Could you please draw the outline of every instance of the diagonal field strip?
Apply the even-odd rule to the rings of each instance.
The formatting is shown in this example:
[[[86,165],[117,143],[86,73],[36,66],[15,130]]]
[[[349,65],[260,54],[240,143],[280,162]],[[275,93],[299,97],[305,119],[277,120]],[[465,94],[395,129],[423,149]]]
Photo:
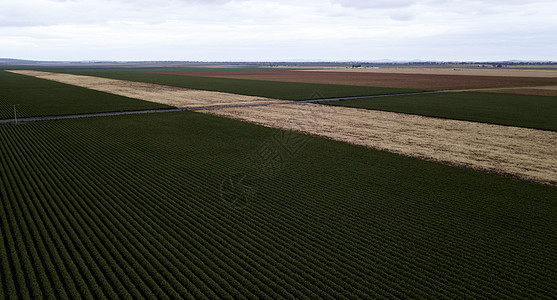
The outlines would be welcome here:
[[[557,186],[557,132],[463,121],[442,119],[397,113],[352,108],[337,106],[333,107],[310,103],[285,101],[224,93],[194,90],[150,84],[85,76],[31,71],[16,71],[18,73],[61,82],[158,103],[162,103],[184,108],[207,108],[199,111],[281,129],[292,130],[367,147],[432,161],[512,176],[541,183]]]
[[[511,176],[546,184],[557,185],[557,132],[455,120],[442,119],[397,113],[342,107],[330,107],[309,103],[233,108],[220,108],[203,112],[236,119],[285,130],[292,130],[375,149],[401,154],[407,156]]]

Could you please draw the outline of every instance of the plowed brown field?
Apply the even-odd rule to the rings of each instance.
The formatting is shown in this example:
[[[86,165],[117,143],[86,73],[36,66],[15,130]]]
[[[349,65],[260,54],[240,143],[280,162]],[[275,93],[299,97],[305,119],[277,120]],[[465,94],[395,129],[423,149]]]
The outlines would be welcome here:
[[[336,69],[326,68],[307,71],[328,72],[341,72],[364,73],[389,73],[412,74],[441,75],[454,75],[483,76],[510,77],[532,77],[557,78],[557,69],[523,69],[501,68],[461,68],[457,67],[451,68],[435,68],[413,67],[384,67],[379,69],[363,68],[348,69],[346,68],[334,68]],[[303,72],[307,70],[299,70]]]
[[[488,88],[524,87],[533,87],[557,85],[557,78],[538,77],[502,76],[457,75],[439,74],[412,74],[393,72],[357,72],[344,70],[340,71],[303,71],[281,70],[263,70],[259,71],[213,71],[191,72],[159,72],[161,73],[194,76],[228,78],[291,82],[314,83],[381,87],[435,90],[469,89]]]
[[[506,89],[500,90],[488,90],[484,92],[497,93],[505,93],[509,94],[510,93],[514,94],[527,95],[551,96],[557,97],[557,88],[553,88],[547,87],[549,88],[526,88],[520,89],[504,90]]]

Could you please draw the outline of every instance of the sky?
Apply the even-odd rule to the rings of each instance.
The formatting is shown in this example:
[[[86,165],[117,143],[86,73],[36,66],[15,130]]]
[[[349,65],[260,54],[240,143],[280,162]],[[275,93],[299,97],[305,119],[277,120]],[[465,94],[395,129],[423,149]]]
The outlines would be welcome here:
[[[557,0],[466,0],[379,0],[375,1],[339,0],[274,1],[270,0],[49,0],[0,0],[0,57],[39,60],[72,61],[116,60],[125,61],[263,61],[316,60],[330,61],[429,60],[437,61],[557,60]]]

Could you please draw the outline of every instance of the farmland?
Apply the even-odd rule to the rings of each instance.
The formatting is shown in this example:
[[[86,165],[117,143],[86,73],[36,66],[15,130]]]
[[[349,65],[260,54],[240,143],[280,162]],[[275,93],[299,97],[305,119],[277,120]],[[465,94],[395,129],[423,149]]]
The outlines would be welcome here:
[[[339,106],[334,107],[310,103],[303,103],[218,92],[197,90],[89,76],[47,72],[29,71],[11,71],[17,73],[135,98],[190,109],[194,108],[209,113],[241,120],[275,128],[297,131],[380,150],[491,172],[508,175],[541,183],[557,184],[557,159],[557,137],[553,133],[514,127],[497,126],[478,123],[392,113]],[[498,116],[499,112],[495,109],[490,113],[482,102],[475,102],[470,107],[475,109],[475,113]],[[398,94],[388,96],[395,99],[411,95]],[[419,94],[423,96],[436,96],[433,94]],[[512,103],[504,98],[503,104]],[[441,99],[440,103],[445,103],[448,99]],[[430,102],[428,108],[435,108]],[[445,104],[445,110],[451,106]],[[524,160],[526,154],[530,159]]]
[[[350,107],[372,109],[435,117],[532,128],[550,130],[557,130],[557,102],[554,97],[530,95],[504,95],[482,92],[463,92],[459,93],[449,93],[399,96],[327,102],[326,104]],[[65,70],[61,72],[160,84],[197,89],[266,97],[276,99],[292,100],[384,94],[409,93],[420,91],[415,89],[398,89],[322,84],[310,84],[207,77],[174,75],[170,74],[159,74],[164,70],[159,70],[155,73],[148,70],[87,70],[69,71]],[[453,76],[460,79],[458,88],[473,89],[479,87],[466,81],[466,76]],[[493,87],[491,82],[485,78],[499,80],[497,76],[480,76],[484,86]],[[557,81],[553,78],[527,78],[527,80],[534,80],[534,84],[539,85],[541,80],[547,83]],[[280,73],[285,72],[289,74],[308,73],[300,71],[282,71],[258,71]],[[526,84],[523,77],[509,77],[521,85]],[[210,74],[217,71],[194,71],[187,74]],[[218,71],[223,74],[230,73],[234,76],[239,72],[254,72],[252,71],[230,71]],[[402,82],[387,78],[393,84],[405,84]],[[327,75],[327,71],[314,73]],[[296,78],[289,75],[283,79]],[[413,74],[414,81],[420,78]],[[332,74],[344,74],[339,71]],[[432,89],[431,85],[423,89]],[[334,81],[336,76],[328,79]],[[421,84],[419,80],[414,84]],[[273,87],[268,89],[270,83]],[[507,92],[512,90],[501,90]]]
[[[0,71],[0,119],[14,118],[14,105],[15,103],[18,117],[26,117],[48,115],[62,115],[86,113],[151,109],[164,108],[168,108],[169,106],[142,101],[135,99],[95,91],[55,82],[12,73],[4,71]]]
[[[39,78],[99,91],[158,103],[174,107],[185,108],[212,106],[219,106],[237,104],[259,104],[272,102],[276,100],[259,97],[200,90],[188,89],[184,88],[153,84],[96,77],[47,72],[22,70],[10,71],[15,73]]]
[[[255,80],[323,84],[337,84],[359,86],[382,87],[429,90],[466,89],[493,88],[549,86],[557,85],[557,72],[499,72],[492,74],[492,72],[474,72],[426,70],[400,70],[387,68],[378,70],[352,70],[348,69],[324,70],[267,70],[251,71],[247,70],[235,71],[211,71],[201,72],[161,70],[153,71],[163,74],[174,74],[178,75]]]
[[[136,69],[131,70],[113,69],[107,70],[57,70],[58,72],[79,75],[83,75],[150,83],[187,88],[263,97],[287,100],[301,100],[310,99],[315,97],[324,98],[389,94],[420,91],[422,89],[391,88],[363,86],[355,86],[331,84],[284,82],[257,80],[249,80],[225,78],[215,78],[203,76],[208,73],[208,71],[192,73],[196,76],[186,76],[171,74],[159,74],[164,70]]]
[[[547,96],[551,96],[556,97],[557,95],[557,87],[553,86],[548,86],[544,87],[540,87],[522,88],[514,88],[511,90],[506,89],[500,90],[491,90],[487,92],[494,93],[510,93],[520,95],[532,95]]]
[[[207,110],[203,112],[231,118],[280,129],[295,131],[378,150],[386,151],[412,157],[440,162],[451,165],[470,168],[557,186],[557,132],[453,120],[337,106],[333,107],[311,103],[295,104],[289,104],[243,107],[229,107]]]
[[[557,131],[557,98],[546,96],[498,94],[474,92],[463,92],[459,93],[448,93],[413,95],[408,95],[392,97],[346,100],[335,102],[327,102],[326,104],[340,106],[397,112],[442,118],[462,120],[487,123],[531,128]]]
[[[170,69],[72,69],[28,74],[49,80],[0,71],[0,97],[37,107],[29,115],[63,114],[172,107],[207,108],[203,113],[188,111],[47,121],[0,125],[0,298],[172,299],[177,298],[330,298],[552,298],[557,292],[557,223],[556,148],[555,97],[469,92],[393,96],[347,100],[318,104],[281,101],[348,96],[393,94],[430,90],[432,86],[371,86],[346,84],[351,80],[329,77],[330,83],[274,81],[265,75],[256,80],[212,77],[215,70],[197,69],[173,70],[184,74],[160,74]],[[505,82],[510,86],[525,84],[523,76]],[[554,79],[534,78],[531,85],[548,84]],[[256,72],[250,69],[218,71],[235,77],[235,72]],[[463,89],[478,88],[469,81],[457,85]],[[12,117],[7,101],[4,118]],[[101,77],[71,77],[66,73]],[[281,103],[263,106],[242,106],[253,104]]]
[[[224,297],[233,296],[281,298],[406,297],[500,296],[551,297],[557,288],[554,280],[557,214],[554,202],[557,192],[554,188],[419,160],[312,137],[291,135],[308,140],[287,165],[268,179],[257,176],[248,158],[281,131],[192,112],[42,122],[23,126],[0,125],[2,221],[2,292],[4,297],[47,297],[123,298]],[[247,205],[237,208],[222,200],[222,181],[235,172],[247,174],[252,180],[244,183],[253,191]]]

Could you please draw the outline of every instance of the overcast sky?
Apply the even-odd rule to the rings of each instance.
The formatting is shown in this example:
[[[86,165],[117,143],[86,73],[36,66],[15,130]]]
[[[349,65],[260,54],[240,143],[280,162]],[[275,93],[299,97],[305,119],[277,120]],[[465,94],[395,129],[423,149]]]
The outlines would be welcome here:
[[[557,60],[557,0],[491,0],[487,1],[461,0],[381,0],[374,1],[340,0],[273,1],[269,0],[74,0],[0,0],[0,57],[43,60],[185,60],[208,61],[270,61],[300,59],[317,60],[377,60],[381,59],[404,60],[501,60],[514,59],[537,60]]]

